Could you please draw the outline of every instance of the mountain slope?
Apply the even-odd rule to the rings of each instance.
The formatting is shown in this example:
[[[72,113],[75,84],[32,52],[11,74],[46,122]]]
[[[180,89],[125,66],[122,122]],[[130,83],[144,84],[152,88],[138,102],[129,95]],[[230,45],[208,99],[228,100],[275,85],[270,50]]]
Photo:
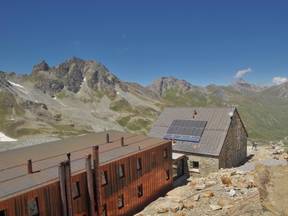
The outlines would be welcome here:
[[[57,66],[51,67],[44,61],[34,66],[31,74],[23,76],[5,73],[1,73],[1,83],[0,88],[1,94],[5,95],[10,94],[14,104],[11,110],[3,112],[1,119],[3,123],[0,129],[10,136],[15,137],[37,133],[44,134],[54,134],[58,136],[68,136],[72,134],[84,133],[90,131],[99,131],[107,129],[127,130],[137,132],[146,133],[160,110],[158,104],[158,96],[151,91],[137,84],[124,82],[121,81],[103,65],[94,61],[85,61],[78,58],[72,58]],[[8,127],[6,123],[10,121],[11,118],[18,123],[12,127]],[[15,107],[21,107],[21,115],[15,115]],[[5,103],[0,104],[3,107],[7,107],[5,98]]]
[[[33,134],[43,134],[61,136],[65,136],[109,129],[125,130],[140,133],[146,133],[152,125],[160,112],[166,106],[234,106],[238,108],[251,138],[266,139],[280,139],[287,136],[288,120],[288,90],[287,83],[277,86],[261,87],[248,83],[243,80],[238,80],[230,86],[223,86],[211,85],[204,87],[195,86],[184,80],[179,80],[173,77],[162,77],[146,87],[133,83],[125,82],[118,78],[103,65],[95,61],[87,61],[74,57],[56,66],[50,66],[44,60],[33,67],[31,75],[17,75],[13,73],[0,72],[0,130],[13,137],[20,137]]]
[[[247,128],[251,138],[272,139],[278,139],[287,136],[288,120],[288,101],[286,95],[288,93],[286,84],[279,86],[265,87],[261,87],[250,84],[242,80],[240,80],[230,86],[221,86],[211,85],[204,88],[194,87],[191,84],[175,81],[175,78],[161,78],[152,85],[148,87],[154,91],[158,89],[158,94],[160,94],[166,105],[173,106],[233,106],[237,107]],[[161,88],[159,88],[159,83],[161,83]]]
[[[273,86],[269,88],[265,89],[265,91],[263,91],[263,95],[265,95],[275,97],[281,98],[288,99],[288,82],[284,82],[286,83],[283,83],[279,85]]]

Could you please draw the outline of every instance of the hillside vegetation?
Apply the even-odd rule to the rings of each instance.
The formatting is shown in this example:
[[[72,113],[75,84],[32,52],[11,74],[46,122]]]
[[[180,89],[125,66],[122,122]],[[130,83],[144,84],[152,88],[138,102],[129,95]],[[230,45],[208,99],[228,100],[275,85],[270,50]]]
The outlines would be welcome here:
[[[267,140],[282,139],[288,135],[288,84],[268,87],[259,87],[240,80],[231,85],[225,86],[210,85],[206,87],[195,86],[186,81],[171,77],[163,77],[155,81],[150,85],[145,87],[135,83],[131,83],[122,81],[112,73],[103,65],[95,61],[87,61],[74,57],[56,66],[50,66],[44,61],[34,66],[31,75],[18,75],[14,73],[0,73],[0,131],[14,137],[21,137],[26,135],[43,134],[51,134],[59,136],[65,136],[109,129],[123,130],[138,133],[147,133],[163,109],[169,106],[209,107],[228,106],[234,106],[238,108],[242,119],[248,131],[250,138]]]
[[[201,91],[193,89],[189,89],[184,91],[179,88],[171,87],[162,92],[162,97],[166,105],[171,106],[215,107],[218,106],[235,106],[239,111],[242,119],[248,131],[250,138],[255,139],[273,140],[282,138],[288,135],[288,98],[284,97],[281,97],[269,94],[269,91],[248,91],[244,89],[239,90],[232,86],[223,87],[219,86],[210,86]],[[274,95],[275,91],[273,91]]]

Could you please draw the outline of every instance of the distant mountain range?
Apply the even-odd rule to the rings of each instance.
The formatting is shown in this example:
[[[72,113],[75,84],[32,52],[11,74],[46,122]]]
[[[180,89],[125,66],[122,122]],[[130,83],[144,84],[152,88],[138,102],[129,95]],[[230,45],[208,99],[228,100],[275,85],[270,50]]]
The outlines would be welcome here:
[[[16,137],[38,134],[54,134],[58,136],[64,136],[108,129],[115,129],[143,133],[147,132],[161,111],[166,106],[237,106],[251,138],[266,139],[280,139],[288,135],[288,82],[277,86],[263,87],[251,84],[243,80],[237,80],[233,84],[226,86],[211,85],[204,87],[193,85],[189,82],[172,77],[162,77],[148,86],[142,86],[136,83],[124,82],[113,74],[103,65],[95,61],[87,61],[77,58],[72,58],[57,66],[50,66],[44,61],[34,66],[31,75],[19,75],[15,73],[0,72],[0,130],[9,136]]]

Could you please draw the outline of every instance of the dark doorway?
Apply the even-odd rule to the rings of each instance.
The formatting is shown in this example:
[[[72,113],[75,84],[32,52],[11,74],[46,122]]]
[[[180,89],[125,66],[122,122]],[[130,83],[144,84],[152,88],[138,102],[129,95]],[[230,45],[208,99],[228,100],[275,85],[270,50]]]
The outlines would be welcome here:
[[[176,179],[184,175],[185,173],[185,160],[186,159],[182,158],[180,159],[179,159],[173,162],[173,178]]]
[[[7,216],[7,214],[6,210],[2,209],[1,211],[0,209],[0,216]]]
[[[185,161],[183,157],[180,161],[179,166],[180,166],[179,169],[179,176],[178,174],[179,177],[184,175],[185,173]]]

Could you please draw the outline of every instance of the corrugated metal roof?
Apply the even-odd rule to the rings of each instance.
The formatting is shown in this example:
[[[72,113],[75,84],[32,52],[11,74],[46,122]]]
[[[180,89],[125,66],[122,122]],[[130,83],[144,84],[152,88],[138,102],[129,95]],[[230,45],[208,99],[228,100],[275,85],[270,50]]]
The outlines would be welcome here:
[[[87,155],[92,153],[92,146],[99,145],[99,156],[100,164],[104,164],[108,162],[120,159],[126,157],[131,154],[141,152],[153,147],[167,143],[167,141],[161,139],[148,137],[143,135],[134,135],[127,133],[115,131],[106,131],[108,132],[93,133],[82,136],[73,137],[58,141],[41,144],[17,149],[0,152],[0,200],[19,192],[21,192],[41,185],[58,178],[58,167],[61,162],[67,159],[66,153],[71,152],[71,165],[72,173],[76,173],[85,169],[85,159]],[[27,160],[32,159],[33,171],[41,170],[40,171],[29,175],[27,173]],[[110,143],[106,143],[106,133],[109,133],[110,137]],[[124,137],[124,142],[125,146],[121,146],[121,137]]]
[[[163,112],[160,115],[158,119],[154,124],[149,134],[150,136],[154,137],[163,138],[173,120],[188,120],[207,121],[206,126],[199,143],[195,143],[183,141],[176,141],[176,144],[173,145],[173,150],[183,152],[198,154],[217,156],[219,155],[227,134],[231,120],[230,115],[231,111],[235,115],[235,108],[165,108]],[[193,119],[195,109],[197,113]]]

